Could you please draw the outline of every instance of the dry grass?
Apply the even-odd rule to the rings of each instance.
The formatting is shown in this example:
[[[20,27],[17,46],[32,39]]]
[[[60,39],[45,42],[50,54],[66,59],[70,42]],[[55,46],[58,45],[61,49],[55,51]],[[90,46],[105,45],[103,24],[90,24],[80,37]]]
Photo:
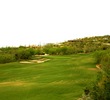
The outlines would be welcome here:
[[[14,81],[2,82],[1,81],[0,86],[28,86],[32,84],[33,83],[23,82],[25,81],[16,80],[18,81]]]
[[[99,70],[96,68],[88,68],[88,70],[95,71]]]

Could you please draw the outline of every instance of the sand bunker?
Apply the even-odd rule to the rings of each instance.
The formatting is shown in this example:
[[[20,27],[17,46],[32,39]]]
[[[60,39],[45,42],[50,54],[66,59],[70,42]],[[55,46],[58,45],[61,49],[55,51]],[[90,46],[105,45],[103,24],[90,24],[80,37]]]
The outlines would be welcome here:
[[[33,62],[25,61],[20,61],[20,63],[31,63]]]
[[[37,60],[33,60],[25,61],[20,61],[20,63],[43,63],[50,60],[51,59],[41,59]]]

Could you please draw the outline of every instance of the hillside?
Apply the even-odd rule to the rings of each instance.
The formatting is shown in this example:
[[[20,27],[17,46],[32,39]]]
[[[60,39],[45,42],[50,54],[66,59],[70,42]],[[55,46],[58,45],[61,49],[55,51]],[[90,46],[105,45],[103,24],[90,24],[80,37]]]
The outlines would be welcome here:
[[[46,44],[43,48],[44,52],[51,54],[56,54],[60,55],[67,54],[84,53],[88,53],[93,52],[99,50],[105,50],[109,48],[110,48],[110,36],[108,35],[104,36],[98,36],[90,37],[82,38],[71,40],[66,41],[58,44],[54,44],[50,43],[51,44]]]

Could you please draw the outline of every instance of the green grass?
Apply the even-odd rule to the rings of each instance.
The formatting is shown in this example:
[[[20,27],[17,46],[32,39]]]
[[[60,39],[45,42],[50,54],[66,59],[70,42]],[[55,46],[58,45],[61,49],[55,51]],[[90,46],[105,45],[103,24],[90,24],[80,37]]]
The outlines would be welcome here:
[[[87,86],[91,85],[92,83],[95,79],[97,71],[96,70],[92,70],[89,68],[95,68],[94,60],[92,56],[92,54],[76,54],[78,55],[59,56],[50,56],[46,57],[51,60],[48,61],[43,63],[35,64],[37,63],[29,64],[21,64],[18,62],[4,64],[0,64],[0,100],[77,100],[77,98],[81,97],[82,93],[83,93],[83,89]]]

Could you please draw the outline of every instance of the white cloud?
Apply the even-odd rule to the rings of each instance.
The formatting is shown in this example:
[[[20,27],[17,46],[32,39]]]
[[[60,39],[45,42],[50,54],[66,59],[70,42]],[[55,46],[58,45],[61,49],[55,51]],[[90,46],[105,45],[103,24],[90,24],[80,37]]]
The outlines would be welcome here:
[[[110,1],[108,0],[1,0],[0,3],[0,46],[10,46],[14,45],[14,46],[18,45],[35,44],[51,42],[58,42],[81,37],[89,36],[110,34],[110,16],[109,12],[110,6]]]

